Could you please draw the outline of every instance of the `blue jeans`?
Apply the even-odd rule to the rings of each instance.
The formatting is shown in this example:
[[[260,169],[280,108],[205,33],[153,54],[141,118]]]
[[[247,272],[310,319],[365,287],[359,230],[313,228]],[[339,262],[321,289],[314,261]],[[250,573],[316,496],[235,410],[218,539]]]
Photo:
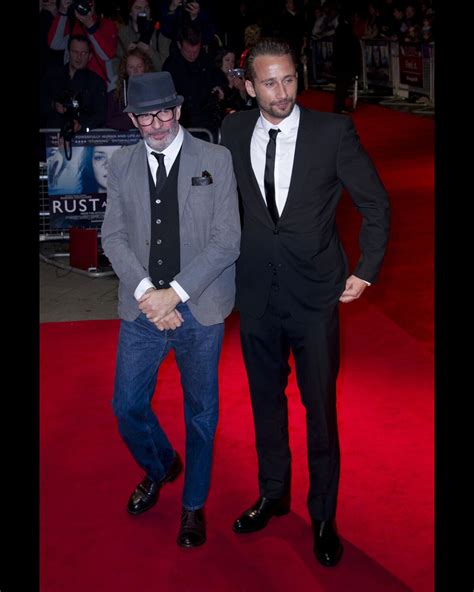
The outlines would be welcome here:
[[[186,434],[186,449],[183,506],[191,511],[204,506],[209,490],[213,443],[218,417],[218,364],[224,332],[224,323],[204,327],[194,318],[186,304],[179,304],[178,308],[184,319],[182,326],[174,330],[159,331],[142,313],[134,322],[122,320],[120,329],[113,401],[113,408],[118,421],[119,432],[135,460],[153,481],[160,481],[170,467],[175,453],[151,406],[151,402],[156,384],[159,366],[172,347],[174,351],[183,387]]]

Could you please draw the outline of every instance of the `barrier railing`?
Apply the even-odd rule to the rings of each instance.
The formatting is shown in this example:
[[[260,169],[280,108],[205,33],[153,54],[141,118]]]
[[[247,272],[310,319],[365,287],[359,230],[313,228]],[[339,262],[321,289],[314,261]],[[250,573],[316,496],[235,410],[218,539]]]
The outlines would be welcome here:
[[[390,43],[385,40],[380,40],[374,39],[372,40],[360,40],[362,60],[362,87],[361,91],[366,92],[369,90],[369,86],[383,88],[393,88],[393,66],[390,53]]]
[[[429,107],[434,108],[434,43],[400,43],[395,41],[381,40],[361,40],[362,60],[362,70],[361,95],[376,96],[378,91],[385,91],[381,98],[386,97],[380,104],[387,105],[405,104],[411,93],[426,97],[426,102]],[[391,95],[386,94],[386,90],[391,90]]]
[[[203,139],[210,142],[210,143],[214,143],[215,142],[213,134],[212,133],[209,129],[205,128],[197,127],[196,128],[190,127],[192,128],[187,128],[187,129],[191,134],[199,139]]]
[[[381,104],[406,104],[410,93],[421,95],[424,106],[418,111],[411,111],[421,113],[434,108],[435,99],[434,90],[435,67],[434,69],[435,43],[401,43],[384,39],[371,39],[369,40],[360,40],[362,63],[361,74],[358,80],[358,90],[355,86],[352,92],[353,103],[357,103],[357,98],[368,97],[382,99]],[[313,84],[331,90],[334,86],[335,75],[333,68],[333,38],[311,39],[311,64],[310,68]]]
[[[50,221],[50,201],[48,191],[48,178],[46,158],[45,153],[40,156],[39,169],[39,237],[40,242],[44,241],[66,239],[68,238],[68,232],[55,230],[51,228]],[[60,130],[55,128],[43,128],[39,130],[40,134],[40,145],[44,151],[46,133],[58,133],[59,135]]]

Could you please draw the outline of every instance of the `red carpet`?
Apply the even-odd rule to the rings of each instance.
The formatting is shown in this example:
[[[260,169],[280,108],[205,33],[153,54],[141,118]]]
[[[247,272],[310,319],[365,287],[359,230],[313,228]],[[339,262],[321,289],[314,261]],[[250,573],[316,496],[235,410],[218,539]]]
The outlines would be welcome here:
[[[342,307],[342,365],[339,383],[339,414],[342,460],[338,521],[346,552],[340,565],[331,569],[320,567],[312,555],[310,523],[306,508],[307,477],[303,410],[292,375],[288,389],[293,460],[292,513],[272,521],[263,532],[244,536],[235,535],[230,527],[237,514],[257,499],[256,460],[250,404],[238,337],[238,314],[229,317],[220,368],[221,407],[211,491],[207,505],[208,543],[199,549],[183,550],[176,545],[183,477],[163,489],[158,506],[143,516],[131,517],[124,511],[128,496],[141,475],[118,436],[110,404],[118,322],[106,321],[48,324],[41,325],[41,406],[40,559],[42,592],[133,592],[145,589],[173,592],[237,592],[305,590],[330,592],[433,591],[433,429],[432,286],[432,122],[380,108],[362,105],[354,117],[363,141],[380,169],[381,176],[392,198],[394,227],[387,262],[379,284],[369,290],[367,299]],[[183,412],[177,369],[170,357],[160,371],[155,407],[175,447],[184,452]],[[357,220],[347,203],[340,210],[342,233],[350,234],[346,247],[353,252],[350,226]],[[326,101],[328,96],[319,94],[316,99]]]

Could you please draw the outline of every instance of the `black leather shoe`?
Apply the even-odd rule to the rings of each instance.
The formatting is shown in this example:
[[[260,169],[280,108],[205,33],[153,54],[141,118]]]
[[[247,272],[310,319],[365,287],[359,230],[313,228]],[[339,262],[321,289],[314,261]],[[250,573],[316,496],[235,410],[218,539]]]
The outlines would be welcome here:
[[[312,520],[312,524],[314,537],[314,553],[318,561],[323,565],[328,567],[336,565],[341,559],[343,552],[343,548],[336,530],[334,520],[324,521]]]
[[[138,515],[148,510],[154,506],[158,499],[160,488],[166,483],[171,482],[176,479],[181,472],[183,467],[182,460],[176,451],[174,459],[170,467],[164,477],[158,483],[152,480],[147,476],[139,483],[128,501],[127,510],[131,515]]]
[[[177,540],[178,545],[185,548],[190,548],[202,545],[206,540],[206,531],[204,513],[202,508],[195,510],[188,510],[182,507],[181,521],[181,525]]]
[[[272,499],[260,497],[254,505],[243,513],[233,524],[233,531],[237,533],[248,533],[257,531],[263,529],[268,523],[271,517],[276,516],[282,516],[286,514],[290,511],[290,494],[278,499]]]

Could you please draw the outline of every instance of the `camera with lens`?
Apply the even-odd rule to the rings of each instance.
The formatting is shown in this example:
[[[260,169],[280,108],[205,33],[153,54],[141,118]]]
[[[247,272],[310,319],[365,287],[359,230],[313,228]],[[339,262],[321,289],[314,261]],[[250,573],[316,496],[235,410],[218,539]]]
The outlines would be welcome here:
[[[149,44],[154,31],[154,25],[153,21],[148,19],[146,12],[140,12],[137,16],[137,27],[139,35],[140,35],[139,42],[142,42],[148,45]]]
[[[92,10],[92,3],[88,0],[73,0],[73,1],[70,7],[72,11],[72,12],[77,11],[80,15],[85,16]]]
[[[75,133],[74,130],[74,121],[79,119],[80,115],[80,104],[78,98],[70,91],[66,90],[62,94],[55,98],[55,101],[61,104],[64,110],[63,117],[63,121],[60,132],[60,137],[64,137],[65,141],[70,141],[73,137]]]
[[[234,69],[229,69],[229,72],[230,76],[239,78],[244,79],[244,73],[245,73],[244,69],[240,68],[232,68]]]

